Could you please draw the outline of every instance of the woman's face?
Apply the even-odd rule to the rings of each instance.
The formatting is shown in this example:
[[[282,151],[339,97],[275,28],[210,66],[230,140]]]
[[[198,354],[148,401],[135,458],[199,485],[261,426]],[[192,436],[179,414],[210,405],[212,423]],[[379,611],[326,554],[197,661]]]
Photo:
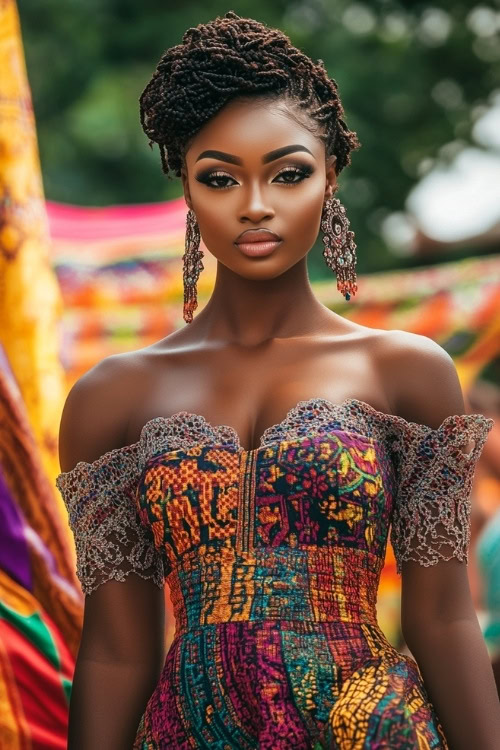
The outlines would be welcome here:
[[[309,252],[318,235],[324,201],[332,196],[336,182],[333,156],[326,161],[324,143],[316,136],[291,118],[283,101],[270,101],[237,99],[230,102],[200,130],[189,145],[182,174],[186,202],[195,212],[203,241],[208,249],[221,263],[241,276],[252,279],[275,278],[294,265]],[[258,257],[246,255],[238,242],[251,241],[252,231],[241,237],[242,232],[266,228],[281,238],[270,254]],[[260,237],[254,231],[253,239]]]

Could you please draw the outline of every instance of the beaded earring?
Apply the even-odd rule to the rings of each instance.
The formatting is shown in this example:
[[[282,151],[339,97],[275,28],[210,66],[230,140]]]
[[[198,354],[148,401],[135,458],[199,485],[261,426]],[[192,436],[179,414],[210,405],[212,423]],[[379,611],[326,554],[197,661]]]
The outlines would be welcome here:
[[[193,319],[193,313],[198,306],[196,285],[200,274],[204,267],[202,261],[203,253],[200,249],[200,242],[201,238],[199,228],[194,211],[190,208],[187,213],[186,220],[185,252],[182,258],[183,264],[184,300],[183,316],[186,323],[191,323]]]
[[[347,301],[357,290],[355,265],[356,261],[356,245],[353,232],[349,230],[350,223],[346,215],[345,208],[337,198],[329,198],[324,204],[321,220],[321,228],[324,233],[323,240],[324,246],[323,255],[329,268],[336,274],[337,282],[337,288],[345,297]]]

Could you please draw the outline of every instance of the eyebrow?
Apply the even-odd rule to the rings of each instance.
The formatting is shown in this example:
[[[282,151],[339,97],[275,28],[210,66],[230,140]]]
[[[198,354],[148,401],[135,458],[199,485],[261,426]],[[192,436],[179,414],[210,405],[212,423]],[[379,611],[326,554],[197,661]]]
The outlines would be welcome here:
[[[314,156],[310,150],[304,146],[299,144],[296,144],[283,147],[272,151],[266,154],[262,158],[262,163],[266,164],[292,153],[299,151],[304,151]],[[213,158],[233,164],[238,165],[242,165],[243,163],[242,159],[234,155],[216,150],[205,150],[197,157],[196,162],[204,158]]]

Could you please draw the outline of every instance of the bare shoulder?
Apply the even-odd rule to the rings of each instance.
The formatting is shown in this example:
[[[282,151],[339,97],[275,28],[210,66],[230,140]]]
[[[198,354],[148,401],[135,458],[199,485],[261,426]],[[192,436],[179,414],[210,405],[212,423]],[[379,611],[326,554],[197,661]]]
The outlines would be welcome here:
[[[144,357],[141,351],[111,355],[103,359],[77,380],[68,393],[62,413],[59,432],[59,456],[61,471],[68,472],[80,461],[92,462],[108,451],[122,446],[128,420],[134,400],[134,394],[138,394],[144,367]]]
[[[432,339],[423,335],[395,329],[387,331],[381,336],[379,351],[381,372],[388,387],[395,413],[407,420],[427,425],[436,429],[448,415],[465,413],[464,398],[454,361],[445,349]]]

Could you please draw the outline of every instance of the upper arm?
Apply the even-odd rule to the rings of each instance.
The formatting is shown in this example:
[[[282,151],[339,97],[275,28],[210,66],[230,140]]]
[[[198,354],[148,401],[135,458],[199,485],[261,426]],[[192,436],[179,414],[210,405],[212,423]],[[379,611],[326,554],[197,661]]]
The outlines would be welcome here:
[[[467,552],[470,536],[470,494],[475,465],[489,430],[488,421],[481,415],[467,415],[460,383],[453,360],[443,348],[425,336],[395,332],[393,356],[397,367],[397,383],[395,387],[397,412],[409,425],[401,446],[400,481],[395,502],[395,516],[393,522],[393,543],[400,559],[402,579],[402,629],[406,638],[411,637],[426,623],[447,621],[474,616],[467,571]]]
[[[125,581],[110,580],[98,588],[89,596],[85,596],[83,629],[79,652],[79,659],[149,664],[153,668],[162,666],[165,654],[165,593],[151,582],[130,574]]]
[[[111,357],[99,364],[76,383],[67,398],[61,420],[59,440],[60,462],[64,474],[57,483],[67,507],[76,547],[78,577],[85,595],[83,630],[79,658],[102,660],[157,662],[163,655],[165,606],[163,586],[163,559],[139,520],[134,501],[134,489],[139,468],[134,448],[112,454],[104,463],[100,460],[106,453],[122,446],[122,437],[128,416],[126,409],[130,400],[131,382],[134,376],[120,358]]]

